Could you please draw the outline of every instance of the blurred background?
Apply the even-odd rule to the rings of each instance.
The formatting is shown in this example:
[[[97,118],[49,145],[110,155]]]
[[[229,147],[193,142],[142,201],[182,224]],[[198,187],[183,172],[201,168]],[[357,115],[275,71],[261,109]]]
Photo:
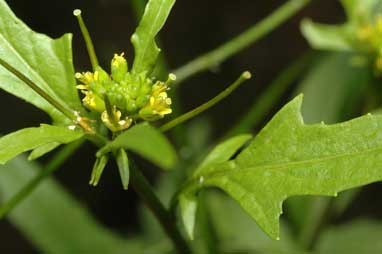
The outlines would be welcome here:
[[[183,112],[189,110],[212,98],[230,84],[245,70],[250,70],[254,77],[229,97],[191,122],[191,126],[201,126],[208,129],[208,134],[191,137],[196,142],[211,145],[236,123],[267,88],[274,78],[283,70],[297,59],[308,52],[310,48],[300,32],[299,26],[302,18],[309,17],[317,21],[327,23],[338,23],[345,20],[344,12],[338,1],[328,0],[312,1],[312,3],[269,35],[209,71],[198,74],[180,85],[180,99]],[[82,9],[84,19],[91,34],[102,66],[109,69],[109,63],[114,53],[124,52],[131,62],[133,54],[130,38],[137,24],[136,15],[129,0],[95,0],[91,1],[73,0],[59,1],[29,0],[6,0],[15,14],[34,30],[56,38],[65,33],[73,33],[73,46],[75,71],[85,71],[91,69],[84,43],[72,11],[77,8]],[[283,4],[285,0],[207,0],[178,0],[164,28],[160,34],[160,44],[170,70],[176,69],[199,55],[209,51],[242,32]],[[95,149],[90,145],[84,145],[55,175],[60,183],[82,203],[84,207],[88,207],[100,222],[111,229],[125,235],[133,235],[140,230],[138,217],[139,209],[136,195],[132,190],[122,191],[117,170],[111,163],[106,170],[100,184],[96,189],[88,185],[89,176],[93,163]],[[3,116],[1,121],[0,132],[4,134],[21,128],[38,125],[49,120],[47,116],[39,110],[9,94],[0,91],[0,111]],[[378,204],[377,191],[382,189],[374,184],[366,188],[339,221],[349,220],[358,216],[378,217],[382,209]],[[15,227],[5,220],[0,220],[1,250],[5,250],[9,253],[31,253],[37,249]],[[252,129],[254,133],[266,123],[278,109],[292,97],[302,77],[289,87],[262,121]],[[146,172],[154,184],[162,173],[149,168]],[[187,155],[187,149],[179,145],[179,150]],[[41,162],[47,162],[50,156],[46,156]]]

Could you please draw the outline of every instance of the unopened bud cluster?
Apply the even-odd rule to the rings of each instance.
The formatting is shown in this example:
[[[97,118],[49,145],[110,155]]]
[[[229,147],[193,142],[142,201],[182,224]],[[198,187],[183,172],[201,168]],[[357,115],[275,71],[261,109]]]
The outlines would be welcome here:
[[[82,99],[85,107],[92,111],[101,112],[101,118],[103,122],[111,131],[116,132],[126,129],[135,121],[140,119],[148,121],[158,120],[171,113],[171,100],[167,94],[168,87],[170,82],[175,80],[175,75],[171,74],[166,82],[154,81],[148,77],[146,72],[139,73],[129,72],[128,64],[122,53],[120,56],[116,54],[111,62],[111,75],[105,71],[100,67],[97,67],[94,72],[78,73],[76,75],[77,80],[81,83],[77,87],[86,96]]]

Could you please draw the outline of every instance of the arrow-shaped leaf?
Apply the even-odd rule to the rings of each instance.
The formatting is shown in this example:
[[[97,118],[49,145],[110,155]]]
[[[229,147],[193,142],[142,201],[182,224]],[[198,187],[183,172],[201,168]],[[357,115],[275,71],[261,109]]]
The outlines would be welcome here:
[[[279,238],[279,217],[282,211],[282,202],[289,197],[299,195],[326,195],[335,196],[340,191],[382,180],[382,116],[367,115],[347,122],[331,125],[320,124],[310,125],[304,125],[300,111],[303,96],[299,96],[283,108],[258,135],[251,144],[238,155],[236,159],[223,163],[218,163],[199,171],[193,176],[184,189],[182,193],[189,195],[204,187],[217,187],[225,191],[236,200],[257,222],[261,228],[273,238]]]
[[[176,0],[149,0],[146,6],[144,14],[134,34],[132,35],[131,40],[134,46],[135,51],[135,55],[133,67],[133,71],[139,73],[146,71],[150,73],[152,71],[160,51],[155,42],[155,38],[156,36],[163,26]]]
[[[43,34],[35,33],[14,15],[4,0],[0,0],[0,58],[7,61],[11,65],[21,72],[62,105],[66,105],[69,108],[80,111],[82,107],[75,85],[74,73],[72,61],[71,35],[67,34],[59,39],[54,40]],[[2,67],[0,67],[0,88],[33,104],[47,113],[51,116],[53,120],[61,121],[64,116],[44,99],[39,96],[30,88],[11,73]]]

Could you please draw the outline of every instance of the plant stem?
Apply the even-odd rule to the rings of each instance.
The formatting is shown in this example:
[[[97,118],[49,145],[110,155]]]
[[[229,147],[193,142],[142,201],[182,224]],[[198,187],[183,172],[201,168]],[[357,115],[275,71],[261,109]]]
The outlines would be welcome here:
[[[212,99],[196,108],[167,123],[162,126],[161,125],[160,131],[165,132],[182,123],[196,116],[197,115],[213,106],[229,95],[245,81],[251,78],[251,76],[250,72],[246,71],[247,72],[242,73],[240,77],[232,84],[227,88]]]
[[[154,192],[154,191],[147,180],[132,161],[130,169],[131,185],[148,207],[153,213],[162,226],[165,232],[169,237],[172,241],[176,249],[178,254],[187,254],[191,253],[190,247],[186,241],[177,227],[175,218],[174,214],[168,211],[163,205],[157,197]]]
[[[299,75],[308,67],[313,58],[313,54],[314,53],[310,52],[305,54],[296,61],[290,65],[278,75],[276,79],[272,81],[267,89],[254,103],[250,108],[243,116],[225,135],[225,137],[228,137],[243,133],[250,131],[253,127],[259,123],[272,108],[278,100],[284,93],[291,84],[298,79]]]
[[[45,178],[49,176],[55,171],[60,168],[60,167],[66,160],[68,158],[84,143],[84,138],[74,142],[62,148],[47,165],[43,170],[32,179],[18,192],[8,201],[0,208],[0,220],[6,215],[29,195]]]
[[[81,13],[82,13],[81,10],[77,9],[73,11],[73,15],[77,18],[83,37],[84,38],[88,53],[93,69],[94,71],[95,69],[95,68],[99,66],[99,63],[95,52],[94,45],[92,41],[91,37],[87,28],[83,20]]]
[[[270,15],[244,32],[233,39],[215,49],[210,52],[198,57],[175,71],[177,78],[177,83],[179,83],[187,78],[191,77],[197,73],[218,65],[226,59],[239,52],[263,37],[276,28],[293,15],[308,4],[311,0],[290,0],[277,9]]]
[[[2,59],[0,59],[0,64],[10,72],[20,79],[22,81],[47,101],[54,107],[68,118],[73,121],[77,121],[77,118],[72,111],[68,109],[55,99],[43,90],[27,77],[12,66]]]

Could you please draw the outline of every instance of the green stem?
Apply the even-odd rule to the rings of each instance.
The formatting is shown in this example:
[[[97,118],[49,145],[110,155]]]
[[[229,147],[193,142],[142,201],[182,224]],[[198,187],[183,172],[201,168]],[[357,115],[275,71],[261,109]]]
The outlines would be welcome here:
[[[72,143],[62,148],[55,156],[47,165],[43,170],[32,179],[18,192],[8,201],[0,208],[0,220],[6,215],[29,195],[45,178],[49,176],[61,166],[66,160],[68,158],[83,144],[84,140],[82,139]]]
[[[299,76],[309,65],[313,58],[313,54],[314,53],[310,52],[303,55],[302,57],[282,71],[282,73],[273,81],[271,83],[267,89],[255,102],[250,108],[243,116],[225,135],[225,137],[233,136],[242,133],[248,132],[261,121],[290,86],[293,82],[297,80]]]
[[[55,99],[48,94],[27,77],[12,66],[2,59],[0,59],[0,64],[10,72],[16,76],[33,90],[47,101],[54,107],[68,118],[73,121],[75,122],[77,119],[73,111],[69,110]]]
[[[220,46],[214,50],[199,57],[186,64],[175,71],[177,78],[177,83],[179,83],[187,78],[194,75],[199,72],[206,70],[221,63],[226,59],[239,52],[263,37],[276,28],[289,18],[291,17],[310,2],[310,0],[290,0],[277,9],[270,15],[244,32],[228,42]]]
[[[209,101],[194,109],[167,123],[162,126],[161,125],[160,131],[165,132],[182,123],[192,118],[208,109],[216,104],[222,100],[229,95],[245,81],[251,78],[251,76],[250,72],[246,71],[231,85],[215,97]]]
[[[77,19],[82,33],[83,37],[85,41],[88,53],[93,69],[94,71],[99,65],[99,63],[97,58],[92,40],[88,30],[83,20],[81,13],[82,13],[81,10],[77,9],[73,11],[74,17],[75,15]]]
[[[132,161],[130,169],[131,184],[134,189],[152,212],[162,226],[165,232],[173,242],[178,254],[187,254],[192,253],[187,242],[183,237],[181,233],[177,227],[175,218],[174,214],[168,211],[163,205],[157,197],[154,192],[154,191],[147,180]]]

